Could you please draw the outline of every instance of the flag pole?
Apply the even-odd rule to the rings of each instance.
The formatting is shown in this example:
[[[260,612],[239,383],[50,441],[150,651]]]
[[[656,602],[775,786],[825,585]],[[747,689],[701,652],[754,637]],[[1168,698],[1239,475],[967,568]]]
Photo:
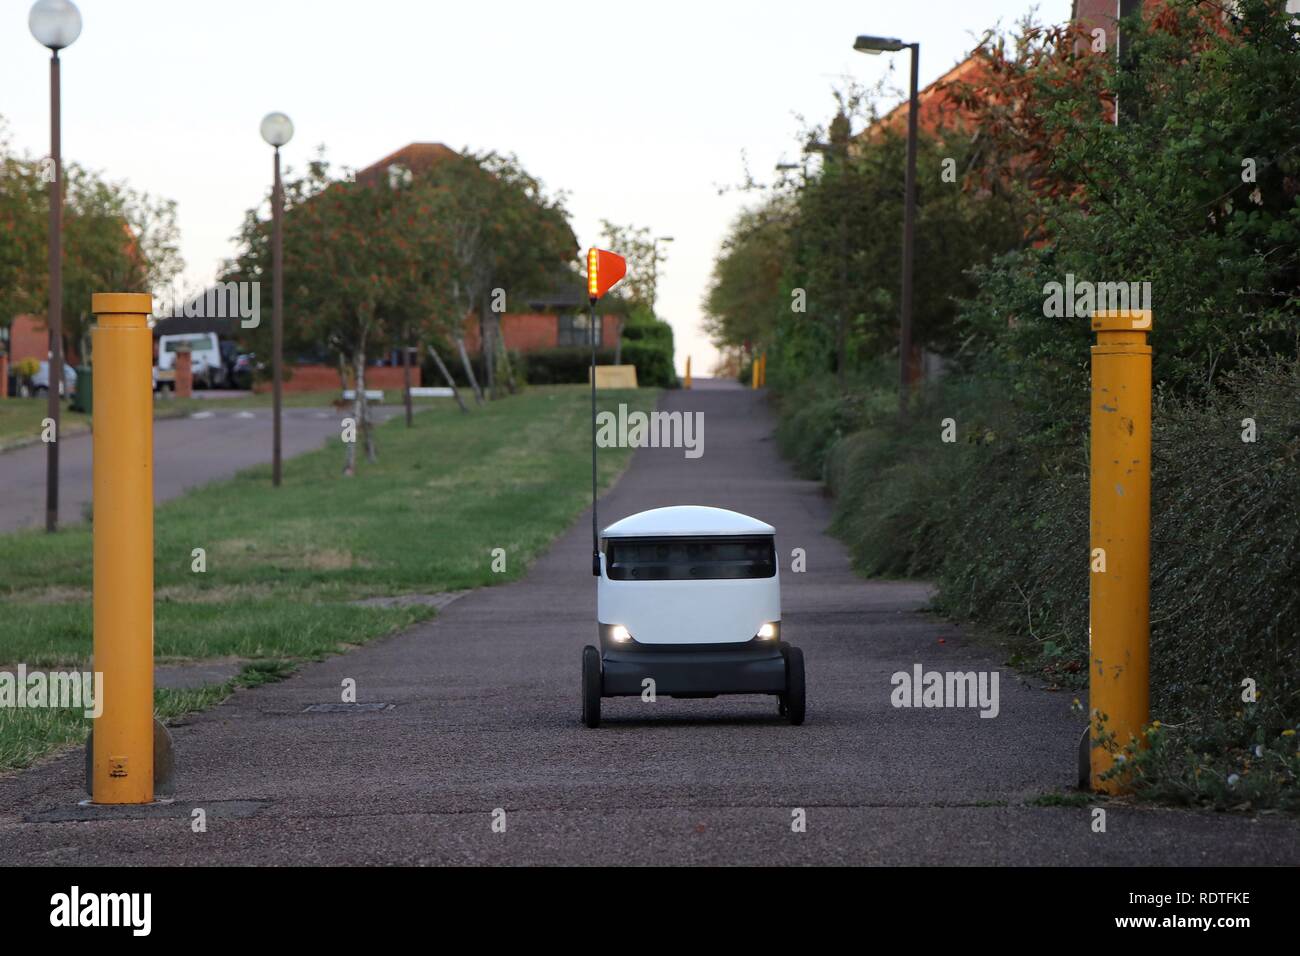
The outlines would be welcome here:
[[[597,461],[596,348],[595,297],[590,297],[589,302],[589,335],[591,347],[591,419],[592,491],[592,572],[595,577],[601,574],[597,509]]]

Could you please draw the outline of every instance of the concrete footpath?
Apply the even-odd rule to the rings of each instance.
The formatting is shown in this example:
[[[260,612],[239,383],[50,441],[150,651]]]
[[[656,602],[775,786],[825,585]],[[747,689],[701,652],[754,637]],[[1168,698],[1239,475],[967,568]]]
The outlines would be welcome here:
[[[1300,827],[1290,820],[1106,805],[1106,833],[1093,833],[1090,809],[1031,807],[1029,800],[1071,785],[1082,718],[1069,710],[1072,695],[1032,687],[954,627],[922,612],[927,588],[914,582],[866,582],[853,574],[844,548],[825,533],[831,509],[815,483],[795,479],[770,440],[773,422],[759,395],[743,390],[699,390],[667,394],[665,407],[705,413],[705,454],[691,461],[679,449],[642,450],[601,506],[602,525],[649,507],[691,502],[733,508],[774,524],[783,565],[784,635],[807,654],[808,723],[794,728],[778,718],[772,698],[606,700],[603,727],[588,731],[579,722],[580,647],[594,640],[594,585],[589,566],[589,515],[584,515],[518,583],[472,592],[446,607],[436,621],[305,669],[288,681],[246,692],[174,729],[182,776],[176,803],[157,807],[83,810],[81,754],[71,753],[0,781],[0,861],[15,864],[353,864],[474,863],[543,864],[1279,864],[1300,862]],[[991,720],[972,709],[904,709],[891,706],[891,675],[918,665],[939,671],[1000,671],[999,711]],[[313,705],[338,703],[345,678],[355,678],[363,711],[307,711]],[[793,548],[806,549],[807,572],[788,573]],[[192,830],[193,809],[206,811],[207,832]],[[475,543],[486,562],[495,543]],[[807,831],[790,826],[801,809]]]

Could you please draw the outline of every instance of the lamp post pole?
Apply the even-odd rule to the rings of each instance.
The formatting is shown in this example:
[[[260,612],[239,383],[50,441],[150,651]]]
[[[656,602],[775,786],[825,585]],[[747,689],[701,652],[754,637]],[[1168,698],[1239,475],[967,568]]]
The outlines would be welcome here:
[[[57,530],[59,502],[59,435],[61,412],[61,394],[64,380],[62,338],[62,222],[61,113],[60,64],[58,49],[53,49],[50,63],[51,145],[51,179],[49,183],[49,278],[47,326],[49,337],[47,392],[47,417],[53,421],[53,440],[47,442],[46,531],[51,533]]]
[[[294,128],[290,119],[284,113],[272,112],[262,119],[260,130],[263,139],[274,148],[272,207],[272,352],[273,403],[273,438],[272,487],[280,487],[282,474],[282,361],[283,339],[283,215],[284,197],[281,170],[280,148],[292,139]]]
[[[919,103],[918,90],[919,62],[919,43],[906,43],[897,39],[863,35],[856,38],[854,48],[860,52],[875,55],[885,52],[898,52],[905,49],[911,52],[910,73],[910,86],[906,156],[901,303],[900,310],[900,374],[899,413],[901,420],[907,416],[910,386],[910,363],[912,347],[913,285],[916,205],[915,185]]]
[[[918,77],[919,43],[908,44],[911,50],[910,87],[906,165],[900,334],[900,382],[899,413],[901,419],[907,416],[910,385],[910,368],[912,348],[913,290],[916,204],[916,165],[918,122]]]
[[[274,179],[272,199],[272,248],[273,295],[272,310],[273,386],[273,450],[272,479],[273,487],[280,487],[282,474],[282,366],[283,332],[283,196],[280,150],[277,145],[274,150]]]
[[[46,532],[57,531],[59,500],[59,434],[61,414],[61,395],[64,384],[64,363],[62,341],[62,240],[63,184],[61,156],[61,92],[59,51],[71,45],[79,37],[82,27],[81,13],[71,0],[37,0],[29,12],[29,29],[36,40],[51,51],[50,80],[51,151],[46,176],[49,189],[49,234],[48,241],[49,275],[47,327],[49,341],[47,371],[47,416],[52,424],[52,440],[47,442],[46,508]]]

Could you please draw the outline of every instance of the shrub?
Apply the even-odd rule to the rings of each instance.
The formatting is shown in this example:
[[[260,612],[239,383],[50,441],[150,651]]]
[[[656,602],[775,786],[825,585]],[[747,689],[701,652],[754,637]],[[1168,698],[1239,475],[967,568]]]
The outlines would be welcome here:
[[[1201,400],[1159,399],[1154,410],[1151,581],[1151,713],[1167,724],[1161,744],[1138,758],[1138,790],[1147,797],[1212,805],[1296,806],[1296,739],[1290,735],[1300,721],[1300,449],[1300,360],[1276,358],[1248,363]],[[806,473],[824,460],[827,484],[837,494],[833,530],[846,541],[858,567],[868,574],[933,576],[938,586],[937,609],[1025,639],[1019,658],[1058,683],[1084,685],[1088,650],[1088,473],[1085,438],[1053,445],[1031,432],[993,379],[966,378],[946,382],[922,396],[906,430],[856,401],[859,429],[842,435],[846,410],[829,395],[783,403],[783,445]],[[941,418],[955,418],[958,441],[948,445],[939,440]],[[1248,677],[1257,689],[1258,703],[1242,702],[1242,682]],[[1252,418],[1256,441],[1241,440]]]

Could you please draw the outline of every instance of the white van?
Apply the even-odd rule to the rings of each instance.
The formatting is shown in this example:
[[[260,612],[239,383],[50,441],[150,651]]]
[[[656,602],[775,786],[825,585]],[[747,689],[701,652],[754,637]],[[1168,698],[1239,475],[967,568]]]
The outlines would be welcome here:
[[[698,506],[674,506],[637,513],[605,528],[600,539],[597,598],[599,648],[589,645],[583,649],[583,721],[589,728],[599,726],[602,697],[641,696],[652,680],[655,694],[674,697],[714,697],[720,694],[761,694],[777,696],[779,712],[795,725],[803,723],[805,712],[803,652],[781,640],[780,582],[773,526],[730,510]]]
[[[194,384],[204,387],[216,387],[224,384],[224,368],[216,333],[210,332],[161,335],[158,342],[158,356],[155,379],[157,383],[171,382],[173,387],[177,346],[188,345],[191,353],[191,365]]]

